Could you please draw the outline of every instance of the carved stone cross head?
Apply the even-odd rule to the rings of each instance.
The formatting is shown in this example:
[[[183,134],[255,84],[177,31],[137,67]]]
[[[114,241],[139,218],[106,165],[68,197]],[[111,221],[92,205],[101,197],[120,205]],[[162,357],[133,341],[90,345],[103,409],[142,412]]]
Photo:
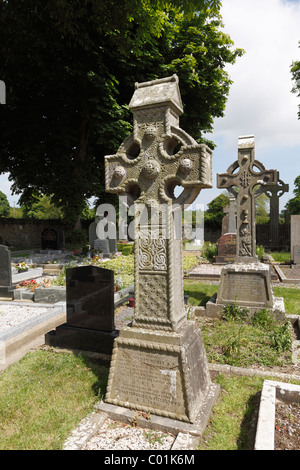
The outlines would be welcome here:
[[[205,145],[200,145],[190,136],[179,127],[179,117],[183,111],[177,76],[173,76],[149,82],[135,84],[135,91],[129,105],[133,113],[133,132],[122,144],[116,154],[105,158],[106,166],[106,191],[126,195],[131,203],[137,201],[147,205],[154,201],[165,203],[192,204],[202,188],[212,187],[212,151]],[[178,198],[174,194],[174,189],[178,184],[184,188],[182,193]]]
[[[243,136],[239,138],[238,149],[238,160],[229,167],[226,173],[217,174],[217,187],[226,189],[236,196],[237,202],[237,244],[236,261],[247,262],[253,262],[257,260],[256,251],[255,211],[255,197],[263,191],[263,187],[267,184],[268,186],[276,184],[278,175],[277,170],[266,170],[263,164],[255,159],[254,148],[254,136]],[[260,171],[254,171],[255,167]]]

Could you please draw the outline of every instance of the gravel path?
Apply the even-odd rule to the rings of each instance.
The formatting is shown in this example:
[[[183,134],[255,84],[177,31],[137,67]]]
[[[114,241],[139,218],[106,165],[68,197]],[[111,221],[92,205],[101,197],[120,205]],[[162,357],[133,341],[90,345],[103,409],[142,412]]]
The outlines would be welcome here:
[[[3,331],[16,326],[25,321],[33,318],[46,312],[47,308],[19,305],[14,303],[12,304],[0,304],[0,333]]]
[[[175,436],[158,431],[136,427],[129,424],[120,423],[107,418],[103,424],[99,432],[86,443],[82,450],[170,450],[175,439]]]

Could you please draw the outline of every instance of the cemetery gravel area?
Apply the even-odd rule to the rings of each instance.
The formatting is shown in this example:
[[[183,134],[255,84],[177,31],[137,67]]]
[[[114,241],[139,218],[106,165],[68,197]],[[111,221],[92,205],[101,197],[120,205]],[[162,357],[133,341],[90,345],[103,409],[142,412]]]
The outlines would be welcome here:
[[[282,401],[280,401],[276,404],[275,419],[275,441],[274,450],[300,450],[300,403],[293,403],[289,404]]]

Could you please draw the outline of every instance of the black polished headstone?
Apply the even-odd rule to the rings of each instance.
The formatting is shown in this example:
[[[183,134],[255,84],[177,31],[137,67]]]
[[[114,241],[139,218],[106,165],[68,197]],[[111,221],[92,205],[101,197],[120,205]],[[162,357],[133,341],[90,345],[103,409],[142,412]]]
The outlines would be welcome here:
[[[77,350],[90,351],[103,354],[109,362],[112,352],[114,340],[120,332],[114,328],[114,273],[113,271],[93,266],[81,266],[73,268],[69,268],[66,272],[67,322],[59,326],[45,335],[45,343],[53,347],[59,347]]]
[[[110,270],[89,265],[66,269],[66,287],[67,309],[67,324],[76,327],[111,332],[114,328],[114,272]]]
[[[7,246],[0,245],[0,297],[11,298],[13,297],[12,289],[13,289],[12,283],[11,262],[11,258],[10,251]]]

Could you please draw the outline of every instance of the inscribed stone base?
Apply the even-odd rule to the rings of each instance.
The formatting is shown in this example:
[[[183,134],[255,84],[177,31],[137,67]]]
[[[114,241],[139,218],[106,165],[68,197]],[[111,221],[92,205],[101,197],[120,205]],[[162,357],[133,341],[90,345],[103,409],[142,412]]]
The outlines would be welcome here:
[[[249,313],[252,314],[259,310],[266,308],[273,312],[278,311],[284,314],[284,305],[279,299],[275,299],[271,285],[271,279],[269,266],[258,262],[256,263],[238,263],[228,265],[222,268],[218,293],[216,297],[211,299],[206,305],[206,311],[209,316],[215,313],[220,313],[225,305],[234,304],[249,309]]]
[[[192,321],[188,321],[178,332],[168,332],[131,327],[126,327],[120,331],[120,335],[115,341],[105,402],[118,406],[146,412],[168,418],[186,422],[193,422],[204,404],[212,388],[201,332]]]
[[[45,344],[54,347],[79,350],[100,353],[111,356],[113,348],[113,344],[119,333],[119,330],[115,330],[110,332],[73,327],[65,324],[59,326],[54,330],[45,335]]]

